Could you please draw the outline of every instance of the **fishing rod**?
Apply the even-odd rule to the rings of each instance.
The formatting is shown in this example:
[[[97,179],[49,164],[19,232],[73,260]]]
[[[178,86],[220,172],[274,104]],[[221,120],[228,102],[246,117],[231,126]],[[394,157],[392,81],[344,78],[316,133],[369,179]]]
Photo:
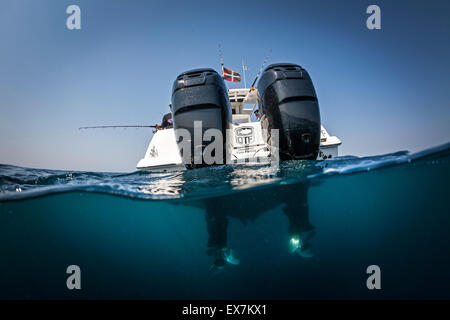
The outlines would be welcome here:
[[[83,127],[79,127],[79,130],[90,129],[97,129],[114,128],[157,128],[157,126],[155,125],[148,126],[144,125],[107,125],[105,126],[93,126]]]

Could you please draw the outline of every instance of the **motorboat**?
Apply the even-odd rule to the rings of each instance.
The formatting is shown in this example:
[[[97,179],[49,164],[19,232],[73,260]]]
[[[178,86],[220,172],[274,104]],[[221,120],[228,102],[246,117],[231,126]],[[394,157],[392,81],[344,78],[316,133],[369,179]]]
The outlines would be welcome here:
[[[172,93],[171,113],[173,125],[159,128],[154,134],[144,156],[137,164],[137,169],[153,172],[161,172],[176,171],[218,164],[239,164],[270,163],[273,159],[286,160],[324,160],[338,157],[338,148],[342,142],[338,137],[330,135],[321,124],[318,100],[308,72],[297,64],[279,63],[268,66],[261,75],[257,86],[249,88],[227,89],[222,76],[212,69],[207,68],[191,70],[180,74],[174,82]],[[220,145],[215,152],[215,159],[221,160],[216,163],[211,163],[202,158],[212,140],[207,138],[209,129],[221,134]],[[277,132],[276,149],[273,142],[273,129]],[[195,136],[201,135],[198,140]]]

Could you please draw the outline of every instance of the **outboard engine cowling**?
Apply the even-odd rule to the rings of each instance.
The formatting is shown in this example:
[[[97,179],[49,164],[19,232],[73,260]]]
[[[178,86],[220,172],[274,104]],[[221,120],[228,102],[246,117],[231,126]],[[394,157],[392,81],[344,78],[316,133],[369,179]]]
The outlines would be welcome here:
[[[183,73],[178,76],[173,85],[172,94],[172,106],[173,122],[178,145],[183,161],[187,168],[201,167],[206,165],[226,163],[226,159],[228,142],[226,136],[226,129],[231,128],[231,107],[228,98],[226,86],[221,76],[213,69],[205,68],[191,70]],[[205,148],[214,141],[214,137],[209,141],[203,141],[203,134],[209,129],[216,129],[220,131],[223,139],[221,146],[222,152],[219,163],[212,163],[205,161],[204,154]],[[194,126],[196,121],[201,124],[201,137],[195,137],[194,132],[199,133],[198,129],[194,130]],[[179,129],[186,129],[190,137],[184,137]],[[190,155],[182,154],[187,151],[182,148],[189,144]]]
[[[271,64],[264,70],[258,83],[258,90],[260,94],[263,114],[264,114],[263,121],[267,121],[267,129],[279,129],[280,160],[301,159],[316,160],[319,151],[321,126],[319,108],[317,98],[313,84],[307,71],[298,65],[286,63]]]

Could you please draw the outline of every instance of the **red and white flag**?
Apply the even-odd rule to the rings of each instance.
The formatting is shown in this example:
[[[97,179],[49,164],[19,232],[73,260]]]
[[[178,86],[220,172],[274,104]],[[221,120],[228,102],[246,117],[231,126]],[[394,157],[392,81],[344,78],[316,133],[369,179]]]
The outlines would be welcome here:
[[[230,81],[233,82],[240,82],[241,80],[241,75],[238,73],[224,67],[222,67],[222,71],[223,73],[222,75],[224,80]]]

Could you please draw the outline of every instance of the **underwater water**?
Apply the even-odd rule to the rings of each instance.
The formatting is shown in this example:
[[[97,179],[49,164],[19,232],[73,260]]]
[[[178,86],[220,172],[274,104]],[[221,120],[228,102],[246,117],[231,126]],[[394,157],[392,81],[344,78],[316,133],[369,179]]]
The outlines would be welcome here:
[[[155,174],[136,172],[128,174],[57,171],[0,165],[0,299],[92,298],[159,299],[336,299],[450,298],[450,143],[439,147],[414,154],[403,152],[366,158],[342,157],[325,161],[309,161],[283,162],[278,166],[220,166],[175,173]],[[81,269],[82,290],[68,290],[66,286],[66,267],[77,264]],[[377,264],[381,271],[381,290],[368,290],[366,267]]]

